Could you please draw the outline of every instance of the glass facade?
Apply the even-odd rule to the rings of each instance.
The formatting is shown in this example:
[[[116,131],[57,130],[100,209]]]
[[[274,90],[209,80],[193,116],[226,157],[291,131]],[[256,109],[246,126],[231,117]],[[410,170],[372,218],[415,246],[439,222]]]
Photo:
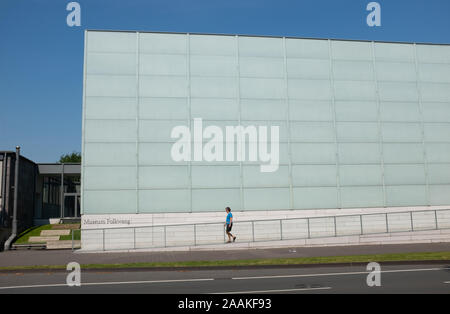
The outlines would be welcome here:
[[[82,210],[84,214],[111,214],[214,211],[230,206],[234,210],[261,210],[450,205],[450,45],[435,45],[286,38],[185,34],[87,31],[85,41],[82,171]],[[192,161],[176,162],[171,157],[171,148],[176,140],[171,137],[172,128],[182,125],[192,127],[194,118],[203,118],[203,128],[210,126],[262,125],[280,127],[279,168],[276,172],[262,173],[258,163],[247,161]]]

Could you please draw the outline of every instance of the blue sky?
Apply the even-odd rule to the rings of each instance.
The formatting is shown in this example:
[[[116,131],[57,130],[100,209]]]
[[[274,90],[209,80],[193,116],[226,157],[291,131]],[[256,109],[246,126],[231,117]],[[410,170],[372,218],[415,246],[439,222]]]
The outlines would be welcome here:
[[[37,162],[56,162],[61,154],[81,150],[81,121],[84,29],[97,29],[245,34],[394,41],[450,43],[450,0],[379,0],[381,7],[381,27],[369,28],[366,23],[366,6],[371,0],[241,0],[77,0],[81,7],[81,27],[68,27],[66,21],[68,0],[0,0],[0,150],[13,150],[16,145],[22,145],[22,154]]]

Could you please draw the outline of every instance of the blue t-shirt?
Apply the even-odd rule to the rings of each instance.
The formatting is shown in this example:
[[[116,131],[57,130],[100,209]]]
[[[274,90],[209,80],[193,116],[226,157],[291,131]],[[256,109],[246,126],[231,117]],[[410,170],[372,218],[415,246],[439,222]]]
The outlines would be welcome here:
[[[230,219],[233,217],[231,212],[229,212],[226,218],[226,224],[230,224]]]

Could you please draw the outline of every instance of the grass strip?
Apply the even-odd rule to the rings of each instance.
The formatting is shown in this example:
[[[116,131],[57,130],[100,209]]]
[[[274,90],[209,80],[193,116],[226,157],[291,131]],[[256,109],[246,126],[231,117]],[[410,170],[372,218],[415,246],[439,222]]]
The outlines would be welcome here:
[[[20,234],[19,233],[18,239],[13,243],[16,244],[29,244],[29,237],[36,236],[40,236],[41,231],[44,230],[49,230],[53,229],[51,224],[46,224],[48,225],[44,225],[30,228],[24,231]],[[37,242],[33,242],[34,245]]]
[[[444,252],[431,252],[409,253],[380,254],[368,255],[339,256],[323,257],[280,258],[266,259],[230,260],[208,261],[194,261],[172,262],[153,262],[131,263],[107,264],[82,264],[81,269],[116,269],[139,268],[171,268],[194,267],[212,267],[251,266],[265,266],[288,265],[323,264],[346,263],[357,263],[403,261],[426,261],[435,260],[450,261],[450,252],[446,251]],[[18,266],[0,267],[0,270],[38,270],[54,270],[65,269],[66,265],[38,265],[34,266]]]

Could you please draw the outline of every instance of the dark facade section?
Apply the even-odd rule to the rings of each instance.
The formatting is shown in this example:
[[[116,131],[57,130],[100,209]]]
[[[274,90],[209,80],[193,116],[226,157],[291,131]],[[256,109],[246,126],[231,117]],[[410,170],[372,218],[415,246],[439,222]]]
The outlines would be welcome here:
[[[15,172],[16,157],[15,152],[0,152],[0,164],[1,168],[0,173],[1,186],[0,197],[0,247],[3,247],[3,244],[11,233],[14,206]],[[17,205],[17,229],[19,233],[33,225],[34,211],[35,195],[37,172],[37,167],[35,163],[20,155],[19,166],[19,179]]]

